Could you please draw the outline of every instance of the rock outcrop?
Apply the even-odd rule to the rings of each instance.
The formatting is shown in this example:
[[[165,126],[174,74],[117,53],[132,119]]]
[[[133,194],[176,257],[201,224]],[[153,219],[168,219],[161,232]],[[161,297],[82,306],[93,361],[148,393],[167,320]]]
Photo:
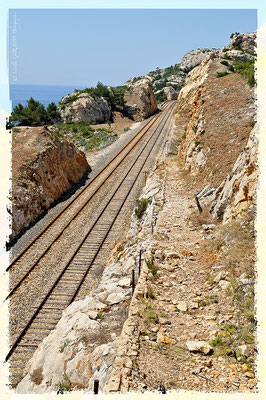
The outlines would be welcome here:
[[[184,72],[188,72],[201,63],[208,53],[209,54],[214,53],[216,49],[211,49],[203,48],[205,49],[201,49],[193,50],[186,54],[182,59],[181,64],[180,62],[180,67]]]
[[[12,234],[11,239],[32,222],[46,210],[64,193],[75,183],[79,181],[86,172],[90,171],[90,167],[83,152],[77,149],[74,144],[65,138],[57,137],[55,133],[51,133],[44,127],[23,127],[14,129],[12,147]]]
[[[108,380],[117,351],[118,343],[118,336],[122,329],[122,325],[126,317],[124,303],[131,295],[131,270],[136,265],[133,257],[127,259],[123,259],[106,267],[99,285],[85,299],[73,302],[64,312],[56,327],[44,340],[37,349],[25,370],[27,373],[16,389],[18,393],[44,393],[59,389],[64,383],[67,375],[70,390],[74,389],[84,389],[93,390],[94,379],[98,379],[100,383],[100,391],[106,390]],[[41,378],[38,382],[34,378],[36,371],[41,371]]]
[[[255,206],[256,191],[258,178],[257,157],[257,126],[255,126],[250,135],[248,142],[246,146],[237,159],[232,170],[217,190],[217,196],[212,205],[212,212],[215,218],[223,219],[224,222],[226,222],[239,217],[243,211],[250,209]]]
[[[165,87],[163,90],[167,98],[167,100],[176,100],[178,96],[178,91],[176,91],[173,87],[169,86],[170,87]]]
[[[242,51],[251,53],[253,55],[255,54],[256,42],[256,32],[251,32],[253,33],[234,34],[228,48],[242,50]]]
[[[246,79],[239,74],[229,73],[226,65],[221,64],[222,58],[217,54],[215,58],[209,55],[196,67],[188,74],[184,86],[179,94],[176,118],[178,124],[183,125],[183,135],[180,139],[179,154],[184,163],[186,170],[198,177],[197,186],[201,189],[208,184],[218,187],[231,170],[239,154],[246,144],[256,116],[256,111],[254,91],[248,84]],[[228,73],[222,77],[217,77],[217,73]],[[220,160],[227,160],[225,163]]]
[[[153,90],[152,82],[148,77],[143,79],[139,80],[129,87],[129,91],[125,92],[125,102],[127,111],[130,116],[136,121],[141,121],[155,113],[158,110],[157,105]]]
[[[61,101],[58,109],[60,113],[61,117],[63,121],[69,120],[73,122],[100,123],[108,122],[111,118],[111,112],[107,101],[102,97],[98,97],[94,98],[87,93],[83,93],[79,94],[76,99],[75,92],[71,95],[65,96]]]
[[[257,149],[255,130],[251,130],[256,120],[256,109],[254,89],[249,84],[246,78],[234,72],[232,58],[243,62],[254,55],[255,33],[250,34],[234,35],[230,45],[221,50],[216,50],[206,56],[199,66],[195,67],[187,76],[184,86],[179,94],[176,118],[178,125],[183,126],[183,133],[180,133],[179,156],[183,160],[185,170],[195,177],[193,190],[198,191],[198,197],[202,206],[211,205],[212,215],[216,218],[220,218],[225,222],[238,217],[243,210],[250,209],[254,204],[257,181],[256,155]]]

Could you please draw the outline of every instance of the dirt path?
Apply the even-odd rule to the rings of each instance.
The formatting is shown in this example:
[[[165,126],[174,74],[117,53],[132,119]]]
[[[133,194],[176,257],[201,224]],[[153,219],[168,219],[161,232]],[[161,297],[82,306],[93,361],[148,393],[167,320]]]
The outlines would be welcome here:
[[[146,300],[142,299],[139,304],[139,322],[141,331],[138,355],[135,360],[130,390],[144,389],[149,390],[155,389],[161,384],[170,389],[202,390],[206,391],[225,390],[249,390],[255,387],[256,381],[246,363],[238,364],[235,358],[211,353],[207,355],[210,340],[216,338],[221,332],[221,326],[234,327],[237,311],[228,297],[227,292],[218,285],[219,279],[215,282],[206,279],[216,269],[219,273],[219,261],[214,259],[201,245],[203,239],[206,234],[187,223],[194,205],[193,192],[182,177],[182,171],[177,169],[177,156],[166,158],[165,163],[160,165],[158,169],[159,174],[165,174],[165,205],[159,215],[155,231],[152,240],[152,246],[154,250],[154,263],[158,268],[159,277],[155,279],[152,274],[147,282],[150,295]],[[187,341],[205,341],[205,350],[194,353],[188,350]],[[229,329],[222,332],[225,336],[230,334]]]

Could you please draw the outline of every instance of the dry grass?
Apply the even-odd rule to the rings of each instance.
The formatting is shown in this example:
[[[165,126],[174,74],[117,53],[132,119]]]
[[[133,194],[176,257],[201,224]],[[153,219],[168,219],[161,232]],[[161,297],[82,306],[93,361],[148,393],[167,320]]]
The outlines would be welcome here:
[[[206,225],[211,224],[213,224],[213,220],[210,213],[209,212],[209,207],[204,207],[201,214],[198,210],[193,211],[190,215],[189,217],[189,221],[194,225],[192,226],[199,228],[203,225],[206,224]]]

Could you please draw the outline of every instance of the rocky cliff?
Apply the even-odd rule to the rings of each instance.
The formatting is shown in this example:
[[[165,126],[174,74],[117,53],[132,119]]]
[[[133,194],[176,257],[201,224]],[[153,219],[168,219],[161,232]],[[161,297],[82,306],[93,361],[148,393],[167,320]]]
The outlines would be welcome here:
[[[211,211],[215,218],[223,219],[224,223],[234,219],[236,219],[242,216],[244,211],[254,209],[255,205],[256,193],[258,179],[257,156],[258,145],[257,140],[257,125],[251,132],[247,144],[237,159],[231,171],[218,188],[216,192],[216,197],[212,204],[212,208]]]
[[[108,122],[111,118],[111,112],[107,102],[103,97],[98,97],[94,98],[87,93],[82,93],[78,95],[73,94],[63,97],[60,103],[59,108],[60,115],[63,121],[69,120],[73,122],[100,123]]]
[[[152,81],[148,78],[144,78],[134,83],[129,86],[129,90],[125,94],[125,103],[128,114],[136,121],[141,121],[146,118],[153,114],[157,111],[157,105],[153,90]]]
[[[51,133],[44,127],[23,127],[19,128],[14,128],[12,144],[12,238],[25,228],[47,209],[64,193],[75,183],[77,183],[90,169],[84,154],[75,147],[75,145],[65,138],[56,136],[56,134]]]
[[[206,56],[204,60],[188,74],[184,86],[179,94],[176,121],[180,131],[179,155],[184,164],[184,169],[192,175],[195,185],[195,191],[200,191],[207,186],[222,191],[220,186],[229,173],[231,177],[238,171],[235,164],[239,155],[245,148],[256,120],[256,110],[254,88],[250,86],[246,77],[234,71],[235,59],[231,58],[223,49]],[[232,50],[241,53],[241,57],[250,57],[250,53],[241,50]],[[253,35],[245,35],[245,40],[249,43],[253,41]],[[253,141],[252,139],[246,151],[251,151]],[[215,206],[215,216],[219,214],[218,210],[219,206]],[[213,190],[212,200],[215,196]],[[253,179],[252,173],[249,178]],[[231,49],[231,44],[227,49]]]

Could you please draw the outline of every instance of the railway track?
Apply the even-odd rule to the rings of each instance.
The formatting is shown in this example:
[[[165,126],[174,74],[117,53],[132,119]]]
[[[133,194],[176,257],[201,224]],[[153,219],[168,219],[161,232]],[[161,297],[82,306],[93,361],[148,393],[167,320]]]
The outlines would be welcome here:
[[[97,258],[102,250],[107,238],[158,140],[168,121],[176,102],[172,102],[165,105],[164,112],[151,119],[123,148],[88,184],[61,210],[57,218],[53,218],[34,240],[13,260],[8,269],[19,268],[21,261],[25,259],[31,250],[36,248],[39,241],[44,241],[44,245],[40,255],[36,256],[30,265],[13,285],[8,297],[12,297],[17,291],[22,290],[25,280],[29,279],[32,271],[37,267],[41,259],[49,256],[49,252],[53,245],[69,227],[72,221],[88,206],[90,201],[129,154],[142,140],[152,127],[154,131],[148,136],[137,156],[130,164],[124,174],[100,207],[98,215],[90,226],[71,256],[47,291],[40,296],[38,304],[33,307],[31,315],[23,326],[20,326],[20,330],[13,342],[6,359],[10,361],[11,381],[13,387],[23,378],[23,368],[41,342],[55,326],[60,318],[63,310],[78,296],[80,289],[90,270],[97,267]],[[59,220],[59,224],[52,235],[48,235],[52,228]],[[76,203],[76,209],[71,208]],[[45,240],[46,234],[50,238]]]

